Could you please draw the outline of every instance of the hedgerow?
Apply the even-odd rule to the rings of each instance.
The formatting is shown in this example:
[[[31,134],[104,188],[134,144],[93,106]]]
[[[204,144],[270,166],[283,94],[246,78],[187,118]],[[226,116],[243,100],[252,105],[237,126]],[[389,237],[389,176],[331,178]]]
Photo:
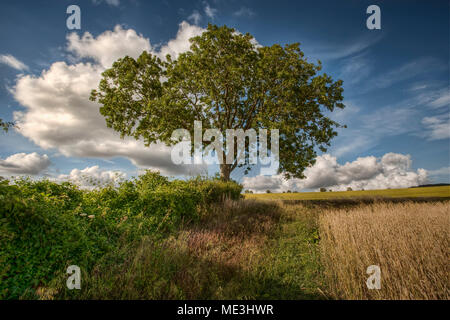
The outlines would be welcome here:
[[[144,236],[151,236],[155,239],[161,239],[177,229],[180,224],[198,220],[204,207],[227,198],[238,199],[242,188],[238,183],[204,179],[180,180],[171,181],[155,172],[148,171],[143,175],[130,181],[125,181],[116,186],[109,185],[91,190],[83,190],[71,183],[58,183],[47,180],[34,181],[30,179],[21,179],[13,181],[0,180],[0,299],[10,298],[32,297],[37,288],[62,275],[68,266],[74,264],[87,271],[104,255],[111,252],[124,243],[131,243],[140,239]]]

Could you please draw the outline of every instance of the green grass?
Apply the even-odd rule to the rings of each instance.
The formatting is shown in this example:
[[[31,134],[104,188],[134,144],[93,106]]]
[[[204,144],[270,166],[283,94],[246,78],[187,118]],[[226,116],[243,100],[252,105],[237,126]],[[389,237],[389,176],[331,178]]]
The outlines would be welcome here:
[[[416,198],[439,197],[445,198],[450,197],[450,186],[439,186],[437,187],[424,187],[418,188],[396,189],[371,190],[361,191],[324,192],[310,192],[288,193],[275,193],[253,194],[245,194],[245,199],[262,199],[297,200],[313,200],[336,199],[361,198]]]
[[[267,243],[266,251],[264,249],[264,263],[260,265],[265,279],[269,279],[271,284],[260,289],[260,297],[267,299],[285,299],[289,300],[314,299],[322,299],[327,298],[320,289],[323,285],[318,245],[319,241],[317,221],[316,216],[317,212],[312,209],[308,209],[300,207],[293,206],[283,208],[283,213],[280,220],[279,228]],[[263,280],[262,283],[268,283]]]
[[[323,285],[319,259],[317,211],[299,206],[285,206],[280,203],[244,200],[219,205],[199,222],[185,226],[167,238],[156,241],[146,236],[132,247],[126,245],[102,258],[89,274],[84,275],[82,289],[69,291],[65,287],[65,276],[54,280],[46,291],[55,299],[241,299],[321,299],[326,298],[320,289]]]

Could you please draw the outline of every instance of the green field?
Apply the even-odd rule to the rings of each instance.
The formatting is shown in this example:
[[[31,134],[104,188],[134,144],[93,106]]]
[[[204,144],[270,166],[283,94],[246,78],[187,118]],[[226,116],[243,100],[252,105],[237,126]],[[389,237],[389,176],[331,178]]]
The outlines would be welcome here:
[[[310,192],[288,193],[275,193],[253,194],[245,194],[245,198],[284,200],[315,200],[357,198],[379,198],[377,197],[386,198],[422,198],[431,197],[450,198],[450,186],[438,186],[436,187],[406,188],[404,189],[389,189],[377,190],[355,191],[329,192]]]

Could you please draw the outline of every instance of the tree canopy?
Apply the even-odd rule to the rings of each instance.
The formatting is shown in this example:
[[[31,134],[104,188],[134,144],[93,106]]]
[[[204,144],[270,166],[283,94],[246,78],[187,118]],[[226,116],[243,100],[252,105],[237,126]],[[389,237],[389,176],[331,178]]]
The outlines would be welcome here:
[[[332,138],[337,135],[335,128],[342,126],[324,114],[337,108],[344,108],[342,80],[334,81],[328,74],[320,73],[322,66],[320,61],[316,64],[308,62],[298,44],[260,46],[250,34],[242,34],[231,28],[209,24],[207,30],[199,36],[191,38],[190,51],[182,53],[177,57],[166,56],[164,60],[151,53],[144,51],[137,59],[127,56],[119,59],[103,73],[98,89],[91,92],[91,100],[101,103],[100,112],[105,118],[107,125],[120,133],[122,137],[129,136],[143,140],[147,146],[159,141],[171,146],[175,143],[171,137],[173,131],[180,128],[186,129],[193,134],[195,120],[202,122],[203,129],[214,128],[223,132],[227,129],[279,129],[279,170],[288,178],[292,177],[303,178],[303,170],[314,162],[317,148],[325,152]],[[230,173],[240,164],[221,164],[221,177],[227,181],[230,177]],[[225,158],[225,147],[222,151]]]

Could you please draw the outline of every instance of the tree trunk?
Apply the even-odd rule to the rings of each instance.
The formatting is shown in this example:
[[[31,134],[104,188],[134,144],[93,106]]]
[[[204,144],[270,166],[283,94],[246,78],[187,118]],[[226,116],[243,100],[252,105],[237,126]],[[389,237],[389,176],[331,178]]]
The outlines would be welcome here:
[[[231,167],[231,165],[229,164],[221,164],[220,167],[220,176],[221,180],[226,181],[230,181]]]

